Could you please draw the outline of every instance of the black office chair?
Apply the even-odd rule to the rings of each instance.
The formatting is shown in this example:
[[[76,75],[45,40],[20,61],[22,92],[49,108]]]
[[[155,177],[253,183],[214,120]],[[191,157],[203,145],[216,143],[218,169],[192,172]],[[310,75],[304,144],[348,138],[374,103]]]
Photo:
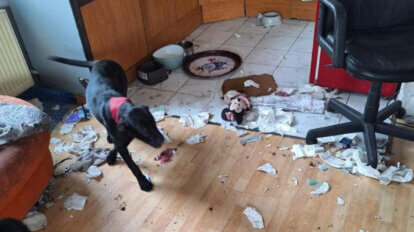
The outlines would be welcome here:
[[[330,100],[328,104],[328,110],[340,113],[350,120],[350,122],[311,130],[307,133],[306,144],[317,144],[317,138],[342,134],[358,132],[363,132],[369,166],[376,168],[378,160],[375,132],[409,140],[414,140],[414,131],[383,122],[395,113],[397,117],[403,117],[405,113],[400,100],[379,111],[379,105],[382,82],[389,82],[397,83],[414,81],[414,0],[320,0],[318,31],[318,42],[320,46],[333,60],[332,67],[337,68],[342,68],[354,77],[370,81],[371,85],[363,114],[334,99]]]

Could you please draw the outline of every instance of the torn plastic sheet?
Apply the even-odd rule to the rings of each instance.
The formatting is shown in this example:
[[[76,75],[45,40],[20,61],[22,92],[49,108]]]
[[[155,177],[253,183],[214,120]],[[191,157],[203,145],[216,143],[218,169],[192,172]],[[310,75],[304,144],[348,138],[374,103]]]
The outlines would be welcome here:
[[[322,195],[329,191],[330,187],[328,183],[327,182],[323,182],[318,188],[310,192],[313,195]]]
[[[244,136],[244,135],[248,134],[248,131],[240,129],[238,129],[234,126],[230,125],[232,124],[226,123],[221,123],[221,127],[227,130],[234,132],[240,137]]]
[[[91,165],[87,170],[87,176],[89,179],[93,179],[98,177],[102,175],[102,171],[99,169],[100,168],[94,165]]]
[[[264,172],[271,175],[276,175],[276,173],[277,173],[275,168],[269,163],[267,163],[263,165],[258,167],[257,170],[260,171]]]
[[[244,146],[245,145],[248,143],[259,141],[263,140],[262,139],[262,136],[260,135],[256,135],[258,136],[253,136],[245,139],[241,139],[239,140],[240,144]]]
[[[208,112],[203,112],[193,115],[189,115],[185,114],[180,117],[179,122],[184,125],[184,126],[189,127],[196,129],[198,129],[204,126],[208,123],[209,119],[210,116]]]
[[[283,135],[284,134],[290,131],[295,128],[290,127],[293,123],[293,113],[289,112],[284,112],[283,110],[279,109],[275,110],[269,107],[259,107],[259,114],[257,122],[258,128],[260,132],[269,133],[278,133]]]
[[[305,146],[301,144],[294,144],[292,147],[293,156],[293,160],[295,160],[299,158],[310,157],[314,157],[319,153],[324,151],[324,148],[318,145],[305,145]]]
[[[244,87],[248,88],[249,87],[260,88],[260,85],[252,80],[246,80],[244,83]]]
[[[262,215],[254,208],[252,207],[246,207],[243,213],[248,219],[254,229],[264,229],[264,224]]]
[[[163,105],[161,105],[157,107],[150,108],[150,111],[154,118],[156,122],[158,122],[164,120],[165,116],[165,106]]]
[[[64,208],[65,208],[68,210],[74,210],[81,211],[83,210],[86,203],[87,198],[86,196],[82,196],[76,193],[72,193],[74,194],[70,196],[65,200],[64,204]]]
[[[190,145],[195,145],[201,143],[203,143],[205,141],[205,137],[208,135],[206,133],[202,132],[203,133],[199,133],[197,134],[191,135],[186,139],[186,143]]]
[[[47,225],[47,220],[46,216],[42,213],[37,211],[31,211],[33,212],[29,212],[22,221],[28,228],[31,231],[38,231],[44,229]],[[12,230],[10,231],[14,231],[16,230]]]
[[[59,132],[59,134],[64,135],[70,133],[76,125],[76,123],[66,123],[68,124],[64,124],[60,127]]]
[[[323,114],[325,110],[325,101],[317,99],[314,99],[311,95],[301,94],[294,94],[296,95],[286,96],[286,97],[274,95],[270,95],[258,97],[251,97],[250,99],[252,106],[262,106],[267,107],[278,108],[287,110],[303,112],[308,113]]]
[[[164,139],[164,143],[169,143],[173,142],[168,136],[166,131],[161,127],[157,126],[158,129],[161,134],[163,135]]]

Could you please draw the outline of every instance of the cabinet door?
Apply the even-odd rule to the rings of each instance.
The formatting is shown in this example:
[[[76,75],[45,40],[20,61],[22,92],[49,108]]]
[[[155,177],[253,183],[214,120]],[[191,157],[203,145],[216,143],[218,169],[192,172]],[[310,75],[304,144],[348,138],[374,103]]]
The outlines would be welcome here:
[[[219,21],[237,18],[244,17],[245,15],[245,9],[244,0],[199,0],[200,5],[202,6],[203,20],[204,23]]]
[[[175,2],[176,10],[177,20],[179,20],[183,18],[189,14],[195,9],[199,6],[198,0],[176,0]]]
[[[305,20],[310,20],[314,21],[316,17],[317,0],[293,0],[292,5],[292,13],[291,17],[293,18]]]
[[[249,16],[257,16],[258,13],[261,13],[270,11],[274,11],[279,12],[282,16],[284,18],[289,18],[291,17],[292,9],[292,0],[245,0],[246,8],[246,14]]]
[[[138,62],[148,54],[143,23],[141,13],[140,0],[95,0],[81,7],[81,12],[88,39],[94,60],[103,59],[111,59],[119,63],[125,71],[127,70]]]

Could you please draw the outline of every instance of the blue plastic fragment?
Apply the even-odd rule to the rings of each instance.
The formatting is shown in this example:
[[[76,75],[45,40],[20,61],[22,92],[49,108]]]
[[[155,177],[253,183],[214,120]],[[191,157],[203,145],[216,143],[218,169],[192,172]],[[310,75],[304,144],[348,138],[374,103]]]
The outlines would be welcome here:
[[[348,148],[351,146],[353,140],[349,138],[345,137],[341,139],[340,142],[342,145],[343,149],[347,149]]]
[[[261,141],[262,140],[262,136],[258,135],[257,136],[253,136],[245,139],[240,139],[239,141],[241,145],[245,145],[245,144],[257,141]]]

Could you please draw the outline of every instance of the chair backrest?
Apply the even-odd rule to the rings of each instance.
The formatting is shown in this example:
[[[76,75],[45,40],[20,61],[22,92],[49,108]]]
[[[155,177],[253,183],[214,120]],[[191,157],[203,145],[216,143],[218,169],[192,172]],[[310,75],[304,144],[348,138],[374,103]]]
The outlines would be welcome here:
[[[379,28],[387,27],[397,25],[410,25],[414,24],[414,0],[336,0],[343,4],[347,11],[348,20],[347,21],[347,30],[361,30]]]

